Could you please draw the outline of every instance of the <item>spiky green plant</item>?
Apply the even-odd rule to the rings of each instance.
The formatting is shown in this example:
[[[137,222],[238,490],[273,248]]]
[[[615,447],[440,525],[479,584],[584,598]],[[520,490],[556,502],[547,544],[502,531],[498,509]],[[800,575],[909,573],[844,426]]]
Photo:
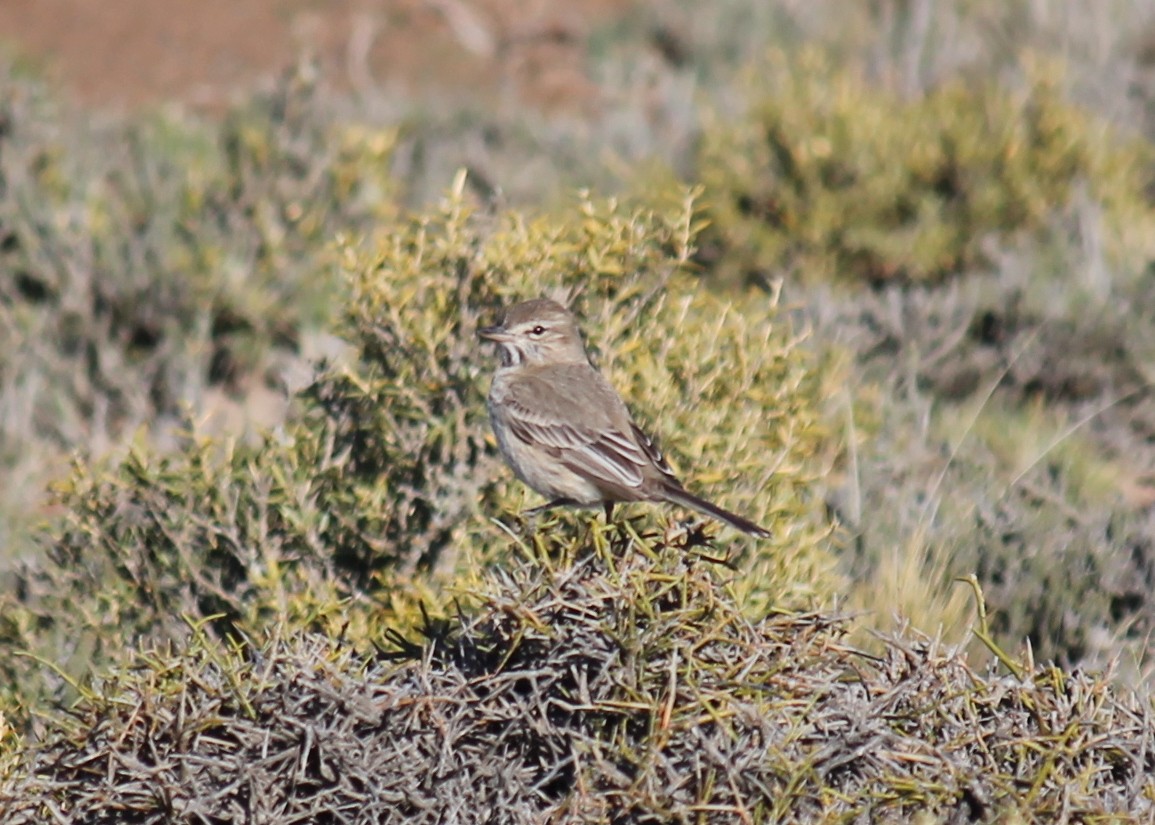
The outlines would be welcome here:
[[[345,242],[340,257],[350,283],[344,316],[336,331],[349,345],[296,399],[288,421],[261,441],[225,442],[190,432],[177,452],[160,456],[143,447],[107,471],[81,465],[61,491],[64,523],[44,537],[46,558],[17,570],[17,587],[5,593],[0,641],[5,651],[30,650],[37,658],[2,657],[10,692],[26,709],[63,692],[95,662],[114,661],[139,643],[184,638],[187,621],[204,622],[217,634],[259,636],[271,622],[340,634],[368,645],[385,623],[404,626],[416,620],[419,600],[436,614],[481,570],[509,559],[509,534],[527,529],[517,515],[530,501],[496,456],[483,404],[493,357],[480,349],[474,331],[509,301],[550,291],[566,292],[584,318],[608,371],[693,487],[742,509],[772,528],[776,537],[757,546],[723,531],[715,551],[749,570],[744,584],[753,604],[796,605],[826,598],[835,586],[822,516],[808,492],[821,434],[816,422],[815,380],[789,326],[777,317],[774,295],[759,295],[732,302],[704,291],[684,272],[698,227],[693,193],[680,192],[663,204],[639,207],[581,198],[568,216],[530,219],[520,214],[497,217],[470,208],[461,176],[441,207],[380,231],[375,253]],[[647,505],[621,511],[630,528],[651,536],[678,529],[686,514]],[[537,524],[544,532],[588,529],[591,513],[574,513]]]

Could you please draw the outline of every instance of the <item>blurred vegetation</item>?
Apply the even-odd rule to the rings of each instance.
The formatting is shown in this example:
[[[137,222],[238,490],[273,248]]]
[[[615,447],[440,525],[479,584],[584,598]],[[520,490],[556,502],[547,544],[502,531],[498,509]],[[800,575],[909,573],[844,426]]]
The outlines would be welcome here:
[[[1005,275],[975,277],[950,290],[887,289],[826,310],[828,329],[857,340],[859,351],[852,401],[845,391],[840,413],[854,422],[854,462],[842,484],[832,485],[831,500],[847,525],[848,563],[863,576],[890,585],[858,589],[852,601],[874,613],[878,625],[887,627],[899,593],[905,617],[919,627],[943,625],[953,640],[965,639],[967,598],[953,578],[977,573],[993,609],[991,623],[1003,639],[1029,639],[1038,657],[1071,667],[1116,664],[1130,682],[1151,680],[1150,636],[1155,623],[1155,523],[1151,521],[1153,418],[1148,364],[1155,358],[1155,340],[1150,333],[1151,279],[1115,277],[1110,302],[1086,298],[1076,307],[1072,287],[1035,293]]]
[[[25,483],[4,485],[0,497],[0,544],[19,548],[19,529],[38,512],[41,488],[80,445],[98,454],[116,447],[144,427],[157,438],[179,423],[186,410],[248,404],[256,389],[279,383],[281,367],[296,358],[307,333],[333,317],[338,282],[332,275],[330,243],[337,227],[355,233],[394,213],[394,185],[378,171],[389,160],[391,137],[332,127],[322,115],[316,88],[292,78],[277,91],[231,113],[212,129],[162,116],[101,128],[60,112],[35,81],[15,76],[0,104],[0,351],[0,471]]]
[[[1053,822],[1151,819],[1151,635],[1155,625],[1154,234],[1147,55],[1130,5],[1076,0],[1054,16],[1042,4],[886,2],[843,8],[723,0],[685,20],[638,14],[591,45],[591,72],[613,92],[587,123],[492,111],[348,113],[299,73],[212,125],[163,114],[96,126],[58,106],[36,82],[11,69],[0,103],[0,473],[0,674],[0,811],[30,823],[67,804],[76,821],[101,821],[113,805],[159,823],[180,815],[225,816],[292,797],[295,813],[415,800],[481,817],[515,799],[530,817],[552,809],[565,821],[807,821],[858,818]],[[507,303],[544,292],[576,306],[597,360],[692,488],[769,525],[775,537],[757,545],[663,507],[629,506],[609,528],[591,513],[559,512],[528,526],[515,514],[538,502],[499,462],[483,409],[493,358],[473,335]],[[231,797],[239,775],[254,779],[252,798]],[[63,479],[50,506],[40,491],[47,478]],[[119,748],[172,762],[123,761]],[[221,406],[239,418],[208,426]],[[843,524],[833,542],[825,508]]]
[[[751,111],[733,127],[717,121],[706,127],[697,171],[710,197],[710,228],[703,237],[701,258],[714,277],[727,282],[764,282],[784,271],[797,279],[850,279],[876,285],[890,281],[929,282],[989,267],[992,245],[1013,243],[1020,234],[1041,228],[1073,198],[1080,184],[1094,201],[1127,214],[1144,201],[1152,154],[1145,145],[1113,142],[1085,112],[1063,101],[1053,80],[1054,66],[1033,68],[1025,90],[1014,94],[983,77],[956,77],[925,93],[908,98],[850,68],[837,66],[822,52],[806,49],[799,54],[776,53],[750,72]]]

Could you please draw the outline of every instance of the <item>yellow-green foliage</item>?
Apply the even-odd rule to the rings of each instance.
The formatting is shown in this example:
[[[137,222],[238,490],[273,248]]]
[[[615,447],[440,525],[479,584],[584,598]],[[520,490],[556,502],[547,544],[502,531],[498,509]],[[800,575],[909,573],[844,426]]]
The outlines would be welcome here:
[[[837,68],[818,51],[805,50],[799,55],[774,54],[751,75],[751,111],[736,125],[717,123],[707,127],[699,159],[700,175],[708,193],[711,227],[703,237],[703,249],[718,265],[722,280],[763,280],[786,269],[805,277],[837,277],[874,283],[895,280],[926,282],[984,265],[987,245],[1045,225],[1071,198],[1077,183],[1085,182],[1094,198],[1122,215],[1143,202],[1140,147],[1113,140],[1107,129],[1062,99],[1052,82],[1054,67],[1034,68],[1022,92],[1010,93],[991,80],[955,77],[920,96],[907,98],[849,68]]]
[[[222,398],[244,410],[248,398],[322,324],[330,323],[339,305],[336,275],[327,263],[336,228],[353,233],[394,214],[398,184],[390,182],[388,162],[396,133],[331,123],[317,89],[290,79],[268,94],[234,108],[221,123],[196,123],[170,114],[99,127],[80,115],[65,115],[42,97],[38,84],[9,78],[0,56],[0,85],[5,87],[0,172],[0,410],[0,559],[29,551],[24,530],[39,514],[47,481],[67,471],[67,456],[77,448],[99,454],[122,447],[139,428],[158,434],[175,425],[186,406],[201,410]]]
[[[192,434],[178,453],[161,459],[142,449],[109,473],[80,468],[63,491],[66,524],[47,539],[47,562],[19,571],[20,588],[4,597],[0,643],[6,652],[26,647],[71,674],[122,655],[127,639],[183,639],[189,622],[207,618],[214,631],[260,637],[271,622],[343,635],[362,645],[379,638],[383,626],[412,625],[419,600],[436,614],[483,568],[509,559],[520,510],[534,502],[497,457],[483,405],[495,359],[476,340],[476,329],[513,301],[559,290],[570,294],[613,378],[681,470],[688,485],[768,525],[776,537],[758,544],[722,530],[714,552],[742,562],[757,604],[795,605],[828,595],[834,586],[818,505],[808,496],[820,436],[815,413],[817,385],[770,295],[752,296],[731,306],[679,272],[691,255],[696,220],[693,195],[682,193],[665,205],[634,207],[582,200],[568,216],[532,220],[517,214],[499,218],[471,212],[461,178],[440,209],[382,230],[375,253],[345,243],[340,253],[351,287],[339,333],[350,345],[347,356],[323,369],[298,399],[290,420],[261,444],[223,444]],[[65,688],[29,660],[3,655],[0,664],[26,707]],[[629,527],[656,542],[676,519],[669,508],[639,505],[621,512]],[[542,519],[539,529],[578,540],[596,513]]]
[[[693,489],[717,496],[756,519],[784,522],[775,539],[759,546],[759,570],[750,579],[790,604],[812,593],[828,594],[833,586],[827,557],[816,549],[814,503],[806,499],[819,437],[815,414],[817,386],[786,323],[777,320],[776,297],[760,294],[742,299],[725,299],[699,289],[680,270],[691,256],[698,226],[695,198],[687,193],[653,207],[634,208],[583,199],[574,217],[530,219],[509,215],[480,235],[478,229],[493,219],[472,217],[461,200],[451,201],[436,219],[420,218],[404,233],[385,233],[378,257],[367,264],[351,251],[346,259],[355,283],[345,327],[371,368],[347,395],[363,408],[362,418],[379,420],[371,429],[397,440],[407,421],[426,417],[428,393],[450,390],[451,415],[442,407],[433,408],[445,430],[428,434],[438,442],[462,448],[455,421],[483,414],[482,398],[495,365],[494,354],[478,347],[475,326],[493,321],[504,305],[548,292],[569,300],[582,318],[595,357]],[[488,476],[500,479],[488,513],[517,511],[538,502],[495,461]],[[472,538],[471,547],[505,546],[505,537],[487,527]],[[651,522],[665,518],[660,508],[637,507]],[[485,423],[480,424],[490,453],[495,445]],[[727,551],[749,548],[749,542],[737,541]],[[441,364],[451,365],[452,376],[441,375]],[[470,460],[462,453],[451,464]]]

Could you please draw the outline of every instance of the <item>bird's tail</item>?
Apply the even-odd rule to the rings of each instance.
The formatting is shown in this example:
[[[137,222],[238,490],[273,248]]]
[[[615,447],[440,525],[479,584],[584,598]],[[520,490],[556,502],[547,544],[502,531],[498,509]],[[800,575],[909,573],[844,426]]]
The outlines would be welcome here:
[[[714,504],[687,491],[679,486],[666,485],[664,491],[664,497],[667,501],[693,509],[728,524],[736,529],[751,535],[762,538],[770,537],[771,533],[748,519],[726,510]]]

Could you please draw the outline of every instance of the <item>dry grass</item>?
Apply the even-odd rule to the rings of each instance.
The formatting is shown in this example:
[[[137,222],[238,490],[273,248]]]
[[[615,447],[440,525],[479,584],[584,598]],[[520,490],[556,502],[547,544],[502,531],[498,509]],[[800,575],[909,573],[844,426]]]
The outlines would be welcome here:
[[[1012,814],[1027,822],[1144,821],[1154,812],[1155,724],[1149,707],[1093,676],[1009,661],[1018,675],[974,671],[956,649],[915,633],[887,637],[880,656],[864,654],[845,642],[846,621],[818,613],[775,613],[753,621],[739,610],[699,534],[637,536],[628,529],[609,527],[528,536],[524,558],[487,578],[476,614],[427,626],[421,639],[392,635],[393,653],[363,656],[336,638],[276,635],[267,641],[225,647],[194,631],[177,647],[143,652],[82,699],[33,753],[27,772],[8,776],[0,788],[5,823],[227,821],[365,823],[599,822],[674,823],[905,821],[919,812],[956,822],[987,821]]]

